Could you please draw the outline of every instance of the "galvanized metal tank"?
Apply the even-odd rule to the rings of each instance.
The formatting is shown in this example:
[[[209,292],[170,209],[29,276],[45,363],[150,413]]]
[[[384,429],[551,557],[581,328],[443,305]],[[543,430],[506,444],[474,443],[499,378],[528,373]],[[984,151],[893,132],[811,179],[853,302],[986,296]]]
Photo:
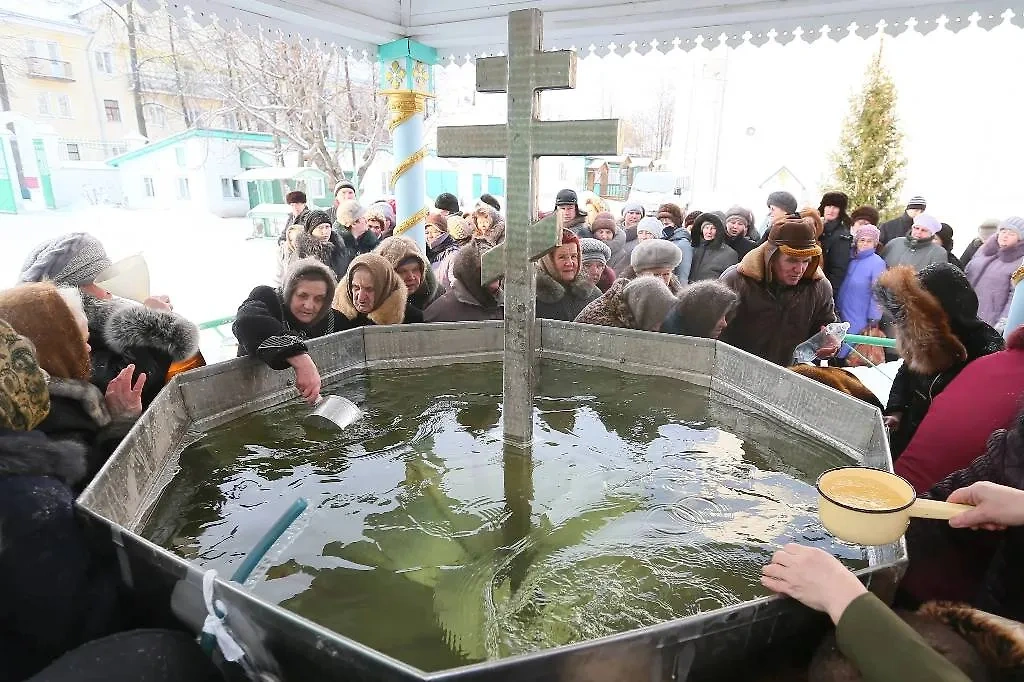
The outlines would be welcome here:
[[[571,680],[606,679],[682,680],[714,673],[721,666],[821,628],[822,620],[792,600],[772,597],[587,642],[434,673],[424,673],[256,597],[238,585],[218,580],[215,592],[237,624],[247,627],[245,638],[273,653],[289,680]],[[539,358],[603,366],[627,373],[675,377],[707,392],[714,419],[738,435],[756,441],[777,441],[786,432],[826,443],[861,464],[891,471],[886,432],[877,409],[720,342],[543,320],[537,320],[536,340]],[[124,577],[142,599],[169,609],[173,593],[174,611],[198,632],[206,615],[201,596],[203,570],[138,535],[160,491],[171,479],[190,434],[294,398],[293,373],[273,371],[261,363],[244,357],[177,376],[162,392],[78,501],[91,527],[114,542]],[[309,346],[325,384],[367,369],[501,361],[503,338],[501,322],[366,327],[312,341]],[[903,542],[869,550],[869,567],[859,573],[873,592],[889,599],[905,568],[906,556]]]

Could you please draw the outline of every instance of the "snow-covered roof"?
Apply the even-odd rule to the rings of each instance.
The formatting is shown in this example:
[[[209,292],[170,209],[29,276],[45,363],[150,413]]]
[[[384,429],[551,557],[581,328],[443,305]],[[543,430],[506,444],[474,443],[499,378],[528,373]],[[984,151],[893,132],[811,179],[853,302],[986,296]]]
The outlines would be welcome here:
[[[1006,9],[1015,10],[1014,22],[1024,26],[1024,4],[1019,0],[808,0],[804,2],[780,2],[776,0],[538,0],[497,3],[486,0],[393,0],[386,2],[339,0],[184,0],[167,4],[172,12],[191,13],[202,23],[215,17],[240,22],[250,30],[278,29],[291,38],[332,42],[373,53],[377,45],[408,37],[437,49],[441,58],[458,61],[480,55],[504,52],[507,35],[507,12],[533,6],[545,12],[546,48],[590,50],[600,54],[629,51],[632,43],[638,51],[684,49],[725,36],[728,44],[736,45],[748,40],[757,45],[773,39],[785,43],[800,35],[812,39],[821,34],[834,38],[845,37],[853,24],[860,35],[876,32],[881,21],[885,31],[893,35],[907,30],[909,19],[922,32],[934,29],[943,14],[953,29],[967,26],[973,13],[980,15],[979,25],[988,29],[1003,22]]]
[[[301,179],[310,175],[325,177],[326,173],[318,168],[310,167],[278,167],[272,166],[251,169],[234,176],[234,179],[244,181],[273,180],[284,180]]]

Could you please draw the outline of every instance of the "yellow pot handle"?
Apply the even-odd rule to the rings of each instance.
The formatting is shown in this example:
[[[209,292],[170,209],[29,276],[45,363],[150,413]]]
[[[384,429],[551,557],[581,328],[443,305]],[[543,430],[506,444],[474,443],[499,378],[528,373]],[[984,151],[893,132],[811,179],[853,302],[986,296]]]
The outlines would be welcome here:
[[[909,509],[911,517],[934,519],[948,520],[962,513],[975,508],[971,505],[966,505],[918,498]]]

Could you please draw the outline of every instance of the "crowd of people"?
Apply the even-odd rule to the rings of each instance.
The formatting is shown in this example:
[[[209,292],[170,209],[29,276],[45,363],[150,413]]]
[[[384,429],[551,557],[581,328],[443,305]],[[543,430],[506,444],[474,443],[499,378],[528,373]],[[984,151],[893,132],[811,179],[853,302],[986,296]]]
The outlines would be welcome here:
[[[835,321],[849,322],[850,331],[895,336],[901,364],[883,411],[896,470],[924,497],[976,504],[976,509],[949,522],[915,521],[906,535],[911,562],[898,596],[899,615],[883,606],[835,558],[795,544],[781,549],[764,570],[763,585],[827,612],[837,627],[829,670],[838,670],[835,645],[865,680],[1003,679],[1004,668],[1024,662],[1024,636],[989,615],[1024,621],[1024,465],[1024,326],[1013,288],[1024,278],[1024,218],[986,221],[960,260],[952,254],[952,230],[927,213],[924,198],[914,197],[899,218],[883,223],[873,206],[850,207],[842,192],[827,192],[818,207],[803,207],[786,191],[769,194],[763,232],[748,207],[689,212],[667,203],[652,216],[627,201],[616,218],[599,197],[565,189],[554,200],[562,228],[560,242],[535,262],[537,317],[722,341],[781,366],[792,366],[796,347]],[[146,637],[193,672],[187,676],[152,679],[218,679],[201,655],[173,632],[138,630],[152,624],[133,605],[113,558],[88,541],[75,516],[74,499],[103,465],[134,423],[174,374],[202,364],[196,325],[176,313],[168,296],[154,296],[138,302],[118,298],[102,286],[113,265],[100,242],[86,233],[71,233],[41,244],[29,254],[15,286],[0,292],[0,607],[0,682],[73,668],[85,657],[97,666],[116,664],[122,646],[137,652]],[[426,223],[427,249],[395,231],[395,206],[383,201],[363,208],[351,183],[341,182],[330,210],[311,209],[300,191],[287,195],[294,214],[279,244],[277,282],[256,286],[239,307],[233,325],[239,352],[277,370],[294,372],[299,393],[312,404],[320,397],[321,378],[306,346],[308,340],[367,325],[499,320],[503,318],[502,281],[482,282],[482,256],[506,238],[500,203],[486,194],[466,212],[451,194],[440,195]],[[816,351],[816,361],[842,373],[851,348],[826,335]],[[949,636],[972,654],[963,659],[949,655]],[[1003,647],[993,663],[982,641]],[[938,600],[963,604],[956,612],[935,605]]]

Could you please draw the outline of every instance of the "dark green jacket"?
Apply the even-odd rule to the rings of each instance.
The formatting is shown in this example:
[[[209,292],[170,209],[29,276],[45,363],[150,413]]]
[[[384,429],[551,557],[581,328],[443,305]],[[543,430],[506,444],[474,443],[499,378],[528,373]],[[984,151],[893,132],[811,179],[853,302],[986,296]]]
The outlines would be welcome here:
[[[969,682],[969,678],[923,640],[919,634],[873,594],[866,593],[853,601],[843,613],[836,628],[836,639],[840,650],[859,670],[865,682]]]

